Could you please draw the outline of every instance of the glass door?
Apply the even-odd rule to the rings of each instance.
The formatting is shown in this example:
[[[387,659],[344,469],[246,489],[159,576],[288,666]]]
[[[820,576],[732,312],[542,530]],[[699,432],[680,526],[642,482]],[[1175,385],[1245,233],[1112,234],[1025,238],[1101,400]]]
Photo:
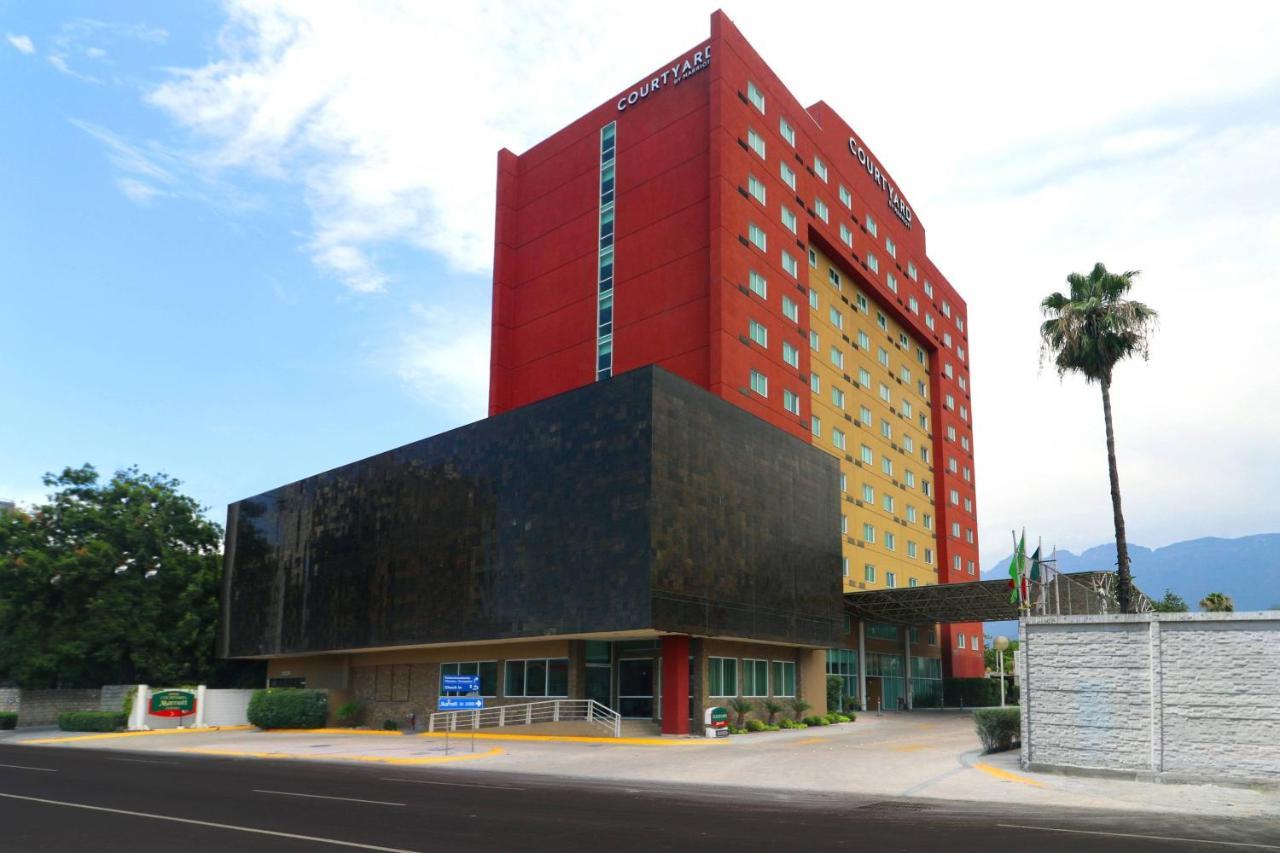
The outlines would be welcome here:
[[[654,715],[654,683],[655,667],[653,658],[636,658],[634,659],[620,659],[617,664],[618,682],[618,711],[623,717],[653,719]]]

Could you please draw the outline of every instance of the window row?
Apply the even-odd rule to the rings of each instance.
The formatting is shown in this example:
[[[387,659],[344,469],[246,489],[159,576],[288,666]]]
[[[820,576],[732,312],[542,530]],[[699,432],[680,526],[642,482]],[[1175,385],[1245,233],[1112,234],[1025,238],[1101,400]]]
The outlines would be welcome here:
[[[708,695],[712,697],[794,697],[796,693],[796,667],[793,661],[708,657]]]

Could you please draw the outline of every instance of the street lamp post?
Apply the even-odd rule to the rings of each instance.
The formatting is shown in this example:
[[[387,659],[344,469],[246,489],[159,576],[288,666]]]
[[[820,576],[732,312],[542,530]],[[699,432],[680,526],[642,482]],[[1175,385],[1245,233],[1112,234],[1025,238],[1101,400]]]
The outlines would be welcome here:
[[[997,653],[998,669],[1000,684],[1001,708],[1005,707],[1006,701],[1006,688],[1004,672],[1004,652],[1009,646],[1009,639],[1002,635],[996,637],[992,644]]]

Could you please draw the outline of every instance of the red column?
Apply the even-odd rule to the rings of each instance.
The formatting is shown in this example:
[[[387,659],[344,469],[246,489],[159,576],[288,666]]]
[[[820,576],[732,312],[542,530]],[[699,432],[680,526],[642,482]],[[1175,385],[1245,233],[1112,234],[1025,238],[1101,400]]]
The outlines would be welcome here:
[[[662,689],[662,702],[661,713],[663,734],[686,735],[690,733],[689,705],[689,637],[682,635],[662,636],[662,663],[661,667]]]

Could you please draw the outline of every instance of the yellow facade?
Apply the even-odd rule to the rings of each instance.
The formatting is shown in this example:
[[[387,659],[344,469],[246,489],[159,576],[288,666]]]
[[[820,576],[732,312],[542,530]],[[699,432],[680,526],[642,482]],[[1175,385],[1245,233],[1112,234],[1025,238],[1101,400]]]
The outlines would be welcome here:
[[[846,591],[931,584],[937,582],[936,520],[934,516],[932,438],[929,404],[928,358],[924,348],[877,306],[875,301],[838,270],[820,250],[811,247],[809,262],[811,405],[814,444],[838,458],[841,464],[844,585]]]

